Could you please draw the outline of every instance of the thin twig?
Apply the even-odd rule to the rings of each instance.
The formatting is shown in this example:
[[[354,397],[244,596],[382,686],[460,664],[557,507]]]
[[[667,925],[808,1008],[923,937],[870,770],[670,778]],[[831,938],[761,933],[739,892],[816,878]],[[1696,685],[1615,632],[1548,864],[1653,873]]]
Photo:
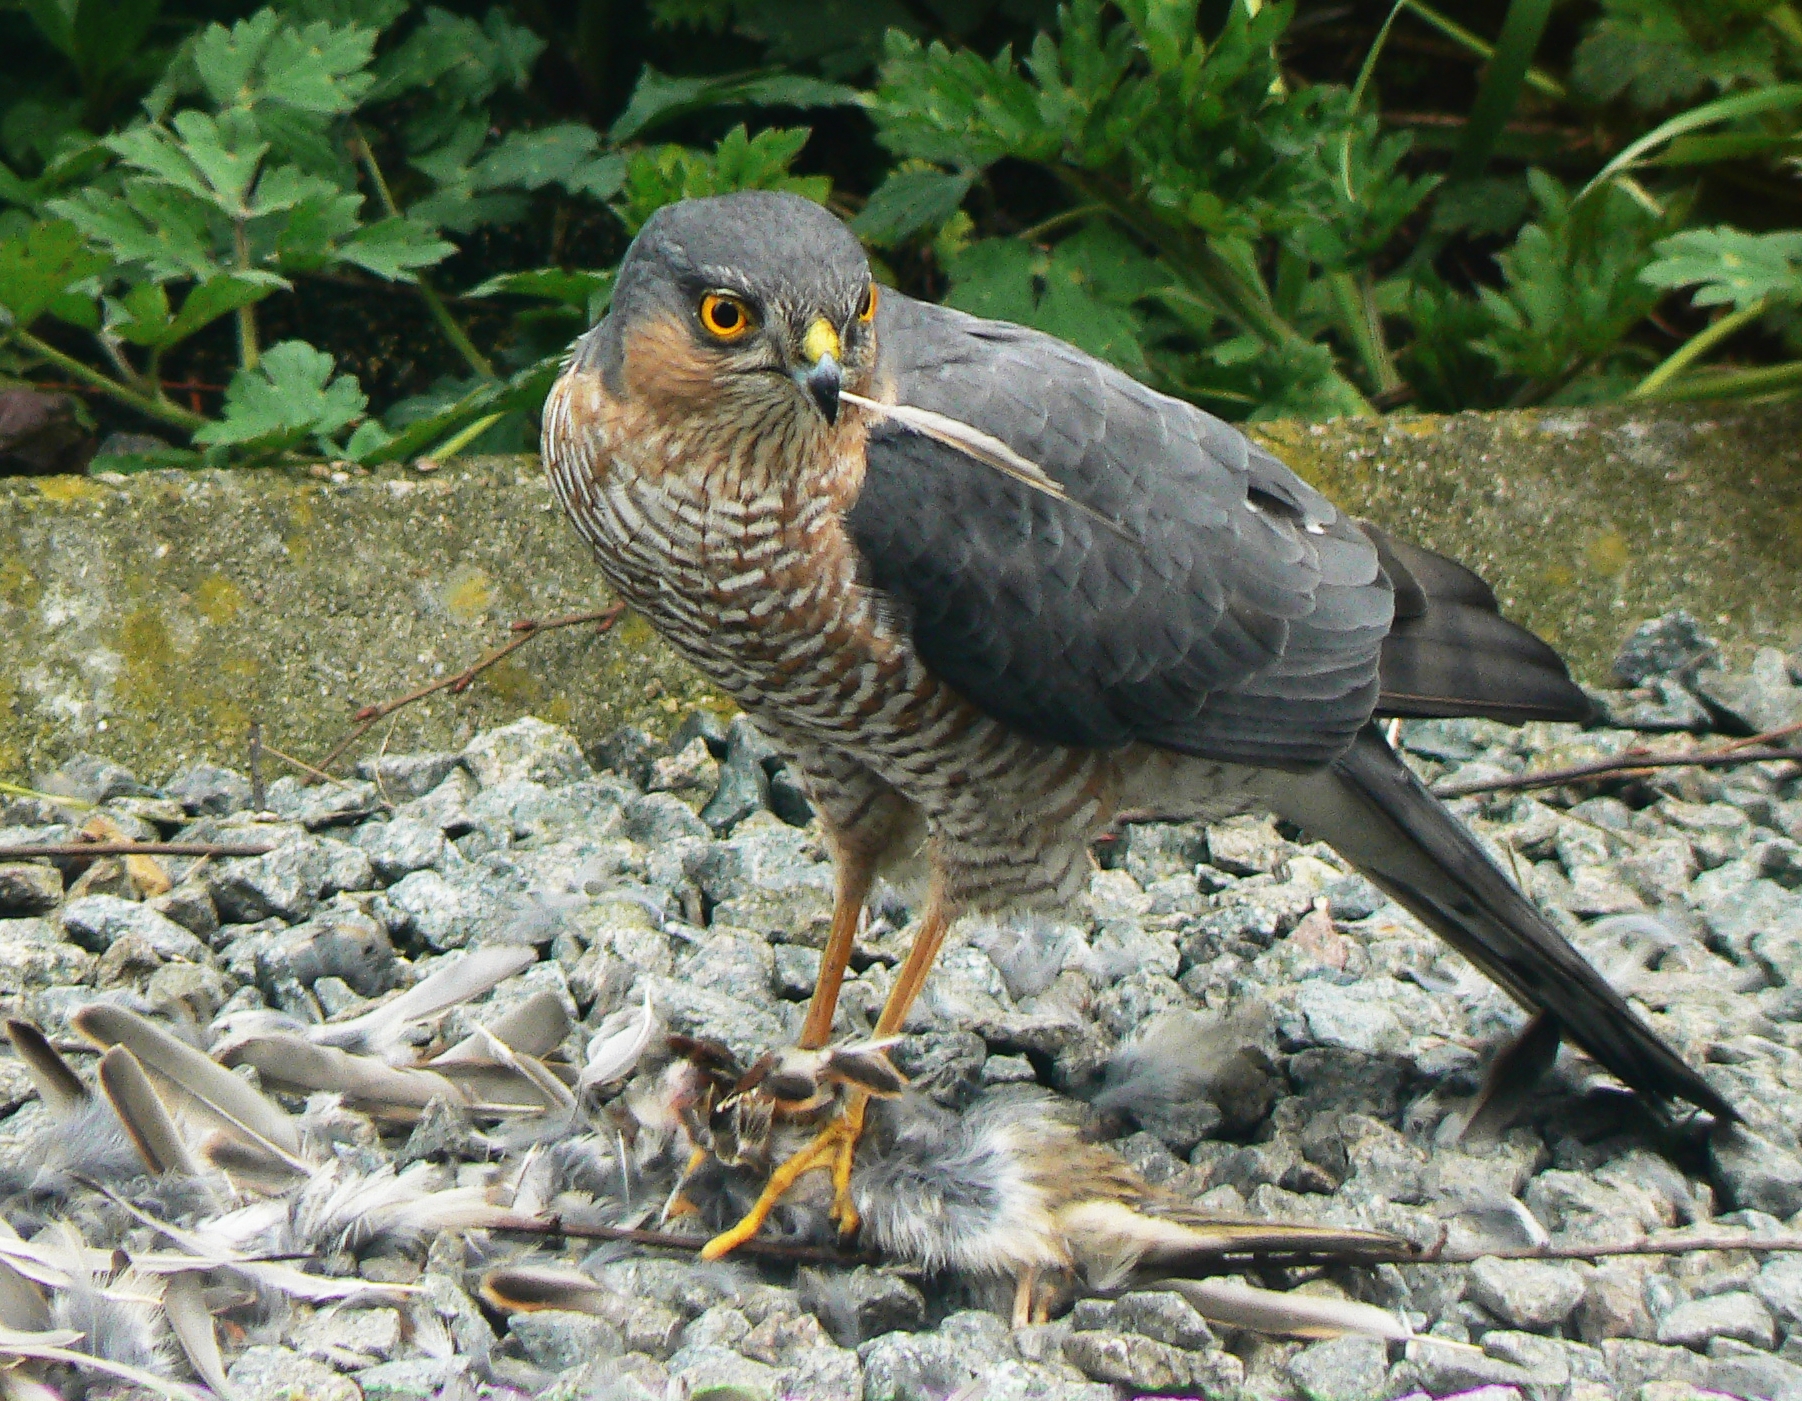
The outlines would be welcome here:
[[[1606,1244],[1549,1244],[1541,1246],[1450,1251],[1435,1246],[1384,1252],[1360,1249],[1355,1252],[1310,1252],[1303,1254],[1244,1252],[1240,1258],[1255,1259],[1261,1264],[1347,1263],[1368,1264],[1470,1264],[1486,1258],[1535,1261],[1584,1260],[1633,1256],[1671,1256],[1712,1251],[1741,1250],[1776,1252],[1802,1252],[1802,1233],[1789,1232],[1766,1235],[1741,1234],[1654,1238]]]
[[[264,743],[260,746],[262,751],[296,768],[309,775],[340,788],[350,790],[350,785],[332,775],[270,745]]]
[[[594,1225],[574,1225],[553,1217],[548,1219],[523,1219],[491,1229],[524,1234],[633,1243],[651,1247],[697,1252],[707,1243],[709,1237]],[[733,1253],[803,1263],[839,1264],[849,1267],[879,1263],[878,1257],[870,1254],[817,1246],[753,1239],[737,1247]]]
[[[467,689],[480,674],[504,659],[534,638],[548,631],[591,623],[603,634],[611,629],[626,609],[622,602],[605,609],[569,615],[546,621],[527,619],[512,623],[509,630],[517,635],[513,639],[488,653],[464,671],[442,678],[395,699],[363,707],[352,716],[356,726],[317,764],[317,771],[325,772],[377,722],[400,709],[441,691],[458,694]]]
[[[266,810],[266,796],[261,767],[262,740],[260,722],[253,720],[250,724],[248,734],[248,757],[252,795],[252,809],[259,812]]]
[[[1745,752],[1802,733],[1802,721],[1752,736],[1745,737],[1714,748],[1667,755],[1631,750],[1613,758],[1494,780],[1434,785],[1432,792],[1441,797],[1460,797],[1489,792],[1525,790],[1608,776],[1633,776],[1671,767],[1728,767],[1746,763],[1793,761],[1802,762],[1802,750],[1786,749],[1749,753]]]
[[[262,856],[274,848],[268,845],[232,844],[193,842],[162,842],[97,841],[91,842],[30,845],[26,844],[0,845],[0,860],[16,860],[36,858],[80,858],[135,855],[232,858]]]

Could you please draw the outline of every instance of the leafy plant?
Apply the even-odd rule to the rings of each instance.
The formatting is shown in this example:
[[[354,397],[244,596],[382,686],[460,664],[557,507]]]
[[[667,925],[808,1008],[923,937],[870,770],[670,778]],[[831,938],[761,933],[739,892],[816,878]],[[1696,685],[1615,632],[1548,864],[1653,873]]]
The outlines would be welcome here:
[[[0,75],[0,374],[80,387],[111,423],[145,419],[177,442],[137,462],[269,462],[313,454],[368,463],[531,443],[533,416],[568,342],[605,310],[619,253],[654,210],[672,200],[747,188],[790,189],[847,215],[884,275],[914,293],[1047,329],[1161,388],[1237,418],[1789,392],[1802,381],[1802,197],[1790,176],[1802,152],[1802,23],[1789,0],[1579,0],[1552,26],[1550,0],[1499,0],[1482,16],[1411,0],[1365,14],[1310,0],[830,1],[652,0],[643,31],[606,0],[556,7],[482,0],[274,0],[259,8],[208,0],[0,0]]]

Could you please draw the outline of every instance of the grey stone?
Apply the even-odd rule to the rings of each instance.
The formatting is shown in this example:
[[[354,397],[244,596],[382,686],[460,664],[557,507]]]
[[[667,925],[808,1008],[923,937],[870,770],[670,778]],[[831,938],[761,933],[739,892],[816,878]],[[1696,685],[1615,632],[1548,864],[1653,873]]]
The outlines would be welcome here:
[[[667,1361],[669,1375],[685,1384],[688,1396],[704,1401],[711,1395],[718,1401],[777,1401],[782,1375],[775,1367],[742,1356],[723,1347],[685,1345]]]
[[[227,1376],[235,1392],[246,1401],[361,1401],[361,1394],[356,1383],[320,1362],[285,1347],[258,1345],[246,1349],[230,1366]]]
[[[1231,818],[1210,826],[1207,831],[1208,863],[1233,875],[1248,875],[1273,872],[1289,846],[1276,832],[1273,819],[1261,817]]]
[[[587,1313],[548,1309],[513,1314],[508,1321],[508,1331],[527,1360],[546,1371],[561,1372],[601,1357],[617,1356],[626,1350],[620,1332],[608,1320]]]
[[[1362,984],[1346,988],[1316,978],[1305,983],[1295,992],[1295,1004],[1304,1019],[1312,1044],[1346,1049],[1370,1055],[1399,1053],[1406,1044],[1408,1036],[1378,989]]]
[[[467,1360],[458,1357],[444,1358],[421,1356],[383,1363],[356,1371],[353,1375],[364,1401],[429,1401],[440,1394],[447,1384],[467,1370]]]
[[[194,816],[226,816],[249,807],[252,799],[252,787],[248,778],[234,770],[201,762],[179,770],[165,786],[165,792],[171,798],[179,801],[186,812]]]
[[[161,958],[200,962],[207,957],[207,947],[192,932],[145,905],[110,895],[94,895],[70,901],[62,910],[62,927],[69,940],[94,953],[104,953],[115,941],[127,935],[138,937]]]
[[[1784,655],[1772,646],[1757,650],[1749,671],[1704,673],[1692,684],[1699,695],[1720,709],[1747,733],[1760,733],[1802,722],[1802,690],[1791,681]]]
[[[865,1386],[864,1401],[939,1401],[976,1380],[980,1359],[972,1359],[951,1340],[937,1333],[887,1333],[861,1345],[857,1352],[864,1367]]]
[[[710,830],[718,834],[725,834],[746,818],[769,807],[769,780],[763,765],[751,750],[742,746],[728,749],[725,761],[719,765],[716,788],[698,815]]]
[[[1609,1370],[1622,1391],[1632,1395],[1634,1389],[1647,1383],[1661,1381],[1700,1383],[1707,1362],[1696,1353],[1681,1347],[1671,1347],[1638,1340],[1608,1340],[1599,1346]]]
[[[1753,1286],[1759,1297],[1786,1329],[1794,1331],[1802,1327],[1802,1256],[1791,1254],[1775,1254],[1765,1261]]]
[[[684,838],[708,839],[712,835],[711,830],[692,809],[670,793],[660,792],[645,795],[628,803],[624,809],[627,834],[634,840],[651,847],[659,847]]]
[[[1218,1339],[1209,1324],[1187,1299],[1173,1290],[1147,1290],[1127,1294],[1114,1301],[1110,1326],[1123,1331],[1132,1332],[1186,1351],[1204,1351],[1218,1346]]]
[[[918,1288],[893,1274],[862,1265],[846,1274],[803,1268],[797,1281],[801,1305],[815,1315],[833,1340],[842,1347],[856,1348],[868,1339],[899,1330],[913,1331],[925,1326],[926,1303]]]
[[[218,913],[208,889],[203,880],[190,876],[172,889],[145,902],[147,907],[187,929],[201,939],[210,942],[220,929]]]
[[[1672,1308],[1658,1322],[1657,1341],[1662,1344],[1683,1346],[1700,1349],[1716,1338],[1733,1338],[1767,1350],[1774,1347],[1776,1339],[1775,1324],[1768,1309],[1754,1293],[1735,1291],[1692,1300]]]
[[[1694,671],[1702,662],[1719,656],[1718,644],[1703,632],[1701,624],[1688,610],[1679,608],[1641,624],[1631,633],[1613,660],[1611,668],[1616,678],[1627,686],[1640,686],[1655,678],[1677,676]]]
[[[411,817],[396,816],[391,821],[366,823],[357,829],[353,842],[367,855],[377,880],[390,885],[415,871],[437,866],[444,860],[447,844],[439,827]]]
[[[38,779],[35,786],[42,792],[76,798],[91,804],[102,804],[113,798],[132,796],[154,796],[153,791],[142,783],[129,769],[104,757],[82,752],[68,759],[52,772]]]
[[[229,923],[253,923],[274,916],[293,922],[305,918],[326,889],[330,861],[318,838],[284,840],[263,856],[222,860],[206,868],[207,888],[222,919]]]
[[[804,828],[810,824],[814,816],[811,801],[805,782],[795,767],[785,764],[777,767],[769,773],[769,801],[772,812],[782,821],[791,826]]]
[[[1379,1401],[1387,1394],[1388,1362],[1386,1345],[1376,1339],[1346,1336],[1312,1344],[1291,1356],[1287,1363],[1288,1374],[1307,1401]]]
[[[576,740],[567,732],[529,715],[512,723],[477,735],[462,752],[462,761],[482,787],[492,787],[504,782],[520,780],[554,786],[593,777],[593,773]]]
[[[386,755],[359,760],[354,771],[357,777],[373,783],[384,800],[395,804],[423,797],[439,786],[462,761],[457,753],[433,752],[402,755]]]
[[[1704,1385],[1711,1390],[1733,1397],[1755,1398],[1759,1401],[1802,1401],[1802,1366],[1749,1348],[1714,1356],[1703,1372]]]
[[[1178,1391],[1225,1400],[1236,1396],[1244,1379],[1243,1363],[1231,1354],[1218,1351],[1193,1354],[1137,1334],[1099,1330],[1073,1332],[1065,1342],[1064,1353],[1068,1360],[1093,1380],[1124,1385],[1143,1391]]]
[[[354,906],[325,906],[313,918],[282,933],[257,952],[257,983],[267,991],[285,977],[309,987],[321,978],[339,978],[361,997],[376,997],[395,985],[396,957],[385,927]]]
[[[774,986],[778,996],[790,1000],[798,1000],[810,996],[816,985],[822,957],[820,950],[800,945],[781,944],[774,946]]]
[[[96,960],[93,954],[61,937],[55,926],[42,918],[0,919],[0,993],[16,995],[30,990],[85,983],[94,976]]]
[[[715,927],[677,962],[675,973],[678,979],[725,996],[756,1004],[770,1004],[773,1000],[775,957],[768,942],[744,932]]]
[[[1744,1125],[1729,1124],[1716,1129],[1709,1141],[1710,1162],[1731,1206],[1759,1210],[1784,1219],[1802,1209],[1802,1158],[1758,1135]]]
[[[386,901],[403,915],[410,929],[433,949],[441,951],[467,946],[481,934],[502,934],[508,923],[496,901],[474,885],[451,882],[434,869],[411,872],[386,890]]]
[[[595,769],[612,771],[642,789],[649,776],[650,768],[655,759],[667,751],[666,746],[637,726],[623,726],[610,733],[596,745],[589,756]]]
[[[358,822],[379,807],[381,801],[373,784],[364,781],[306,784],[292,777],[285,776],[269,786],[266,795],[266,808],[285,821],[298,822],[310,831]]]
[[[688,742],[684,749],[654,760],[645,786],[647,792],[671,792],[698,804],[704,795],[712,793],[719,785],[720,766],[703,739],[696,737]]]
[[[402,1345],[403,1325],[400,1313],[394,1308],[374,1307],[355,1309],[339,1308],[315,1314],[294,1331],[292,1341],[299,1351],[334,1364],[341,1370],[353,1367],[366,1367],[390,1360]]]
[[[1510,1327],[1526,1330],[1543,1330],[1562,1323],[1585,1297],[1585,1279],[1575,1267],[1565,1263],[1502,1259],[1488,1256],[1472,1265],[1469,1271],[1469,1296]]]
[[[0,864],[0,917],[13,917],[39,914],[54,909],[63,897],[63,881],[61,872],[51,865],[25,862]]]

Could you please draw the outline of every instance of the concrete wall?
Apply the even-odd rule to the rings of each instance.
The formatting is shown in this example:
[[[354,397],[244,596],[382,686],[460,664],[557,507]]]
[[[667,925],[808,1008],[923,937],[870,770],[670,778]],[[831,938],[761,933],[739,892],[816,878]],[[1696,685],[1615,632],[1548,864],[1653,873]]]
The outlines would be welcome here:
[[[243,767],[247,724],[259,719],[269,745],[316,760],[348,730],[353,711],[465,666],[505,638],[509,621],[603,606],[608,596],[529,458],[473,458],[428,476],[400,470],[330,479],[279,471],[0,480],[0,778],[19,782],[84,749],[106,753],[153,780],[200,756]],[[1261,435],[1279,454],[1349,508],[1474,566],[1494,583],[1512,613],[1563,647],[1587,679],[1602,680],[1610,654],[1633,622],[1675,606],[1690,607],[1738,651],[1767,642],[1789,647],[1802,640],[1802,409],[1704,406],[1639,411],[1570,411],[1263,426]],[[439,696],[401,712],[387,741],[395,751],[460,745],[473,731],[532,711],[593,741],[627,720],[655,727],[708,691],[634,618],[605,640],[578,629],[539,637],[461,697]],[[372,751],[388,734],[384,721],[365,744]]]

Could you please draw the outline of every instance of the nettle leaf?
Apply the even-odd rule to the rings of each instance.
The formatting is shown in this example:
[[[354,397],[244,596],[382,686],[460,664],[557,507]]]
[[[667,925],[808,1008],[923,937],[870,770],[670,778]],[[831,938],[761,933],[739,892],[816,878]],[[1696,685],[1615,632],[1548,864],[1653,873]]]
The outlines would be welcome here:
[[[260,222],[252,228],[253,254],[260,259],[269,259],[287,272],[313,272],[329,266],[338,258],[342,241],[350,239],[359,228],[360,195],[333,191],[303,199],[275,218]]]
[[[433,266],[457,252],[456,246],[438,237],[430,227],[404,217],[393,217],[360,228],[337,247],[338,260],[353,264],[389,281],[413,281],[412,270]]]
[[[309,438],[327,440],[364,416],[368,402],[354,374],[335,374],[333,357],[302,341],[284,341],[265,350],[257,368],[237,370],[227,388],[222,417],[195,432],[194,442],[215,447],[253,447],[274,452]]]
[[[89,241],[108,251],[117,262],[141,264],[153,280],[205,279],[225,270],[219,257],[224,232],[214,226],[219,214],[211,203],[157,180],[128,178],[118,196],[91,187],[70,198],[50,202],[49,209],[75,226]]]
[[[657,127],[697,112],[731,106],[784,106],[800,108],[853,105],[861,100],[855,89],[802,75],[770,70],[701,77],[672,77],[646,65],[625,108],[611,128],[607,137],[613,145],[629,141]]]
[[[388,28],[411,8],[411,0],[279,0],[279,9],[301,20],[319,20],[338,26],[354,25],[379,32]]]
[[[629,230],[635,233],[656,209],[678,200],[750,189],[786,190],[823,203],[831,191],[827,177],[795,176],[788,169],[811,135],[809,129],[767,129],[750,138],[741,124],[728,133],[711,153],[672,144],[633,152],[615,209]]]
[[[109,270],[111,259],[85,246],[75,225],[61,221],[36,224],[25,236],[0,242],[0,318],[24,330],[47,311],[70,320],[84,316],[73,308],[72,288]],[[83,299],[92,313],[93,297]]]
[[[876,190],[850,225],[862,238],[879,247],[892,247],[922,229],[938,227],[956,213],[975,180],[973,173],[953,173],[935,169],[903,169],[891,173]]]
[[[1659,288],[1695,287],[1691,299],[1696,306],[1732,305],[1741,309],[1763,302],[1802,303],[1802,230],[1752,234],[1725,226],[1681,232],[1656,244],[1657,259],[1639,273],[1642,280]]]
[[[469,184],[478,191],[512,187],[531,190],[566,181],[588,162],[600,146],[599,134],[585,124],[569,123],[538,130],[510,132],[469,170]]]

